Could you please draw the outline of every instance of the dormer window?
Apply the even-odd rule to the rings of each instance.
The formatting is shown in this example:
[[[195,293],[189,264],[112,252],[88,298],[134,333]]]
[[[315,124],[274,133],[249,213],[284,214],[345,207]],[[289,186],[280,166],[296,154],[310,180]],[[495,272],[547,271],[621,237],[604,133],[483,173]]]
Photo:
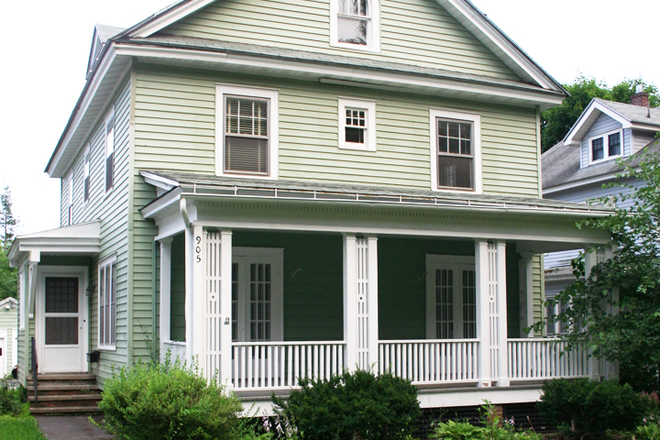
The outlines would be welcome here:
[[[608,133],[595,137],[590,138],[590,150],[591,162],[596,162],[610,159],[622,156],[622,134],[621,129],[617,131]]]
[[[380,51],[380,15],[379,0],[330,0],[331,4],[331,45],[336,46],[361,50],[376,51]]]

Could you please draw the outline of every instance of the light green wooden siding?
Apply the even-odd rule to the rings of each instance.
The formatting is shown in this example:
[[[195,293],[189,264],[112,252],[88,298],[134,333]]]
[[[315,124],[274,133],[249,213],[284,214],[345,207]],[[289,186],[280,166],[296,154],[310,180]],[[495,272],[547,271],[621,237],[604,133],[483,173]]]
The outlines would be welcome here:
[[[381,51],[377,53],[340,48],[330,46],[330,0],[310,0],[303,2],[248,0],[216,1],[202,10],[164,29],[160,33],[165,34],[280,47],[292,49],[410,64],[515,80],[516,75],[496,57],[489,50],[433,0],[393,0],[381,1]]]
[[[284,339],[292,341],[323,340],[343,340],[343,244],[341,235],[329,235],[282,233],[273,234],[269,233],[234,231],[232,242],[234,246],[255,247],[272,247],[284,249],[284,272],[283,276],[284,300]]]
[[[215,96],[217,83],[243,84],[277,88],[279,92],[279,179],[320,181],[431,189],[431,166],[429,109],[434,108],[477,113],[481,115],[484,193],[511,196],[538,197],[538,164],[535,110],[453,100],[445,98],[363,90],[284,80],[261,82],[253,78],[203,72],[189,72],[155,66],[139,66],[137,77],[136,106],[136,168],[141,169],[156,169],[208,173],[215,172]],[[377,152],[363,152],[338,149],[338,100],[339,96],[375,100],[377,120]]]

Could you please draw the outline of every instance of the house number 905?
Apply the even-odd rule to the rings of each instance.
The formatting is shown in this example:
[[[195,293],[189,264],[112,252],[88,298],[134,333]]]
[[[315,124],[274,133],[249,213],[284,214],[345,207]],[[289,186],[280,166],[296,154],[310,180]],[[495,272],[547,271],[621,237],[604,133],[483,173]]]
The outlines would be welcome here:
[[[195,239],[196,243],[195,252],[195,259],[196,263],[200,263],[202,259],[201,256],[201,248],[200,244],[202,239],[201,236],[196,236]]]

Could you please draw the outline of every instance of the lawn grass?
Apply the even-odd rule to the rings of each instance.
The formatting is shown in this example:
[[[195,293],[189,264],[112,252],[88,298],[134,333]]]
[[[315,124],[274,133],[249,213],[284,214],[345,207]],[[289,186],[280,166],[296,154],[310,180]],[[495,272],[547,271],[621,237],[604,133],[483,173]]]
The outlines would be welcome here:
[[[2,440],[46,440],[46,437],[42,433],[38,427],[37,421],[32,417],[22,417],[0,416],[0,431]]]

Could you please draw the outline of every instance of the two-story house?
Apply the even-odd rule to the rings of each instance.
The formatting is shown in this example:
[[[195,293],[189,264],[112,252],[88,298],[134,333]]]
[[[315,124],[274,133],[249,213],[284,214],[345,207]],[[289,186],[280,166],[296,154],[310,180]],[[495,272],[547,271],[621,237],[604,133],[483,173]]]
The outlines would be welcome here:
[[[11,249],[11,261],[19,270],[21,305],[19,362],[22,381],[29,374],[31,337],[41,376],[62,372],[90,372],[102,385],[116,367],[149,357],[155,347],[188,360],[197,359],[205,376],[216,377],[245,400],[269,410],[271,392],[286,393],[303,374],[321,377],[356,368],[390,371],[419,385],[422,407],[479,405],[485,398],[497,404],[537,401],[544,378],[594,375],[583,352],[560,355],[560,343],[532,338],[523,330],[542,316],[541,253],[608,242],[606,232],[575,228],[576,220],[608,214],[608,209],[541,199],[540,112],[562,102],[567,92],[467,0],[309,0],[303,1],[183,0],[126,30],[96,29],[85,87],[45,171],[62,182],[61,229],[19,237]]]
[[[554,146],[542,155],[543,183],[543,194],[545,198],[581,203],[610,196],[630,193],[633,188],[642,186],[646,183],[635,179],[624,179],[616,177],[624,171],[626,165],[633,167],[643,161],[646,153],[656,153],[660,145],[656,135],[660,130],[660,108],[650,108],[648,93],[639,90],[628,104],[594,98],[578,119],[563,141]],[[579,255],[579,250],[549,253],[544,259],[545,275],[545,296],[551,299],[575,281],[570,262]],[[561,322],[549,326],[549,334],[562,333]],[[618,208],[627,209],[632,205],[633,199],[618,203]],[[549,307],[546,313],[552,315],[559,312],[558,305]],[[603,187],[613,183],[625,183],[632,187]]]

